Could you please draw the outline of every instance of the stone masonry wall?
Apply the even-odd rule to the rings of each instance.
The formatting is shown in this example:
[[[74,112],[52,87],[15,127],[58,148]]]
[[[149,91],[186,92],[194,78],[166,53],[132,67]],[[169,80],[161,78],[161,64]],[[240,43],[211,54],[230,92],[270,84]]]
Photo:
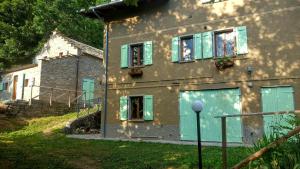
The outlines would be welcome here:
[[[41,81],[41,86],[45,86],[70,90],[73,90],[70,93],[71,99],[75,99],[75,93],[77,80],[76,77],[77,63],[77,59],[79,59],[79,63],[78,70],[79,68],[78,77],[78,86],[77,90],[79,96],[82,89],[82,82],[83,78],[88,78],[95,79],[95,92],[95,96],[99,97],[101,94],[100,90],[101,88],[100,84],[103,72],[102,69],[102,61],[94,57],[90,56],[83,55],[78,58],[75,56],[68,56],[60,58],[47,60],[42,60]],[[62,90],[53,90],[53,100],[60,102],[68,102],[68,98],[69,92]],[[49,100],[49,94],[40,97],[43,100]],[[41,88],[41,93],[46,92],[50,92],[50,89]],[[56,100],[55,98],[59,96],[64,93],[68,93]]]

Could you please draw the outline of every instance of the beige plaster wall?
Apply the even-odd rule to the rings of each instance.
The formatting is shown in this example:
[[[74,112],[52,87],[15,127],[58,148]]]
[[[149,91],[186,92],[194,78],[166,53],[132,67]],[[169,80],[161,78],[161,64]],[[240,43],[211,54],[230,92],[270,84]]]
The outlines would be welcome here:
[[[148,126],[160,124],[165,125],[173,125],[174,132],[178,130],[179,125],[178,93],[183,90],[200,90],[239,87],[242,92],[242,109],[244,113],[253,112],[258,112],[262,111],[260,89],[263,86],[292,85],[295,92],[295,108],[300,109],[300,84],[300,64],[299,60],[300,40],[299,30],[300,2],[291,0],[262,0],[258,1],[238,0],[231,0],[210,4],[203,4],[195,0],[170,0],[166,5],[153,9],[149,9],[130,18],[111,22],[109,32],[110,36],[109,43],[109,81],[108,104],[108,135],[129,137],[132,130],[127,130],[130,125],[136,128],[140,126]],[[238,26],[247,26],[248,36],[248,45],[249,53],[236,58],[234,67],[220,72],[215,68],[213,59],[201,60],[190,63],[171,63],[171,37],[193,34],[200,32],[219,30]],[[143,95],[150,94],[154,95],[154,104],[155,120],[150,123],[127,124],[119,121],[119,97],[126,95]],[[120,69],[120,47],[124,44],[140,42],[153,41],[153,65],[144,67],[142,78],[133,78],[128,75],[128,69]],[[244,119],[245,129],[244,138],[254,133],[253,138],[261,136],[261,119]],[[247,71],[248,66],[252,67],[254,71],[250,76]],[[164,135],[168,135],[169,130],[167,129]],[[175,136],[168,139],[179,139]]]

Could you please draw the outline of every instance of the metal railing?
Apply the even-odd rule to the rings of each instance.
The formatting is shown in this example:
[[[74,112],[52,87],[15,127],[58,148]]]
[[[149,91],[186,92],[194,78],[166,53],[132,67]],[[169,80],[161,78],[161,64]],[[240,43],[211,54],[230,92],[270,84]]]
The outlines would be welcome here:
[[[100,97],[96,97],[91,99],[87,99],[87,92],[83,91],[78,91],[60,88],[51,87],[47,86],[42,86],[33,85],[31,88],[29,103],[30,107],[32,104],[33,99],[40,97],[44,97],[49,101],[49,105],[52,106],[53,102],[58,101],[58,99],[63,99],[61,98],[65,97],[68,99],[63,101],[68,105],[70,109],[73,105],[77,112],[77,116],[78,118],[81,110],[82,109],[87,109],[87,113],[88,115],[92,109],[96,108],[96,112],[101,110],[101,101],[102,101]],[[33,96],[33,88],[45,89],[47,90],[35,96]],[[57,97],[54,93],[58,93]]]
[[[89,115],[91,111],[93,113],[101,111],[102,107],[101,101],[102,103],[102,101],[100,97],[96,97],[98,98],[95,98],[87,100],[83,99],[79,99],[79,100],[76,104],[77,118],[79,117],[81,113],[79,112],[83,112],[84,115]]]
[[[81,97],[86,95],[86,92],[72,90],[59,88],[45,86],[41,86],[33,85],[32,84],[31,89],[29,103],[29,105],[32,105],[32,100],[39,97],[45,97],[43,96],[49,97],[49,105],[52,106],[53,101],[58,100],[58,99],[64,97],[62,96],[68,95],[68,100],[67,102],[69,107],[71,107],[71,104],[76,101],[78,101]],[[35,96],[33,96],[33,88],[35,87],[41,89],[46,89],[49,91],[45,91]],[[57,91],[61,94],[60,95],[55,97],[54,94],[55,91]],[[74,99],[72,99],[72,96],[75,92],[77,95],[78,96]]]
[[[91,99],[87,98],[87,93],[84,91],[78,91],[66,89],[59,88],[46,86],[42,86],[33,85],[31,88],[30,94],[29,105],[32,105],[32,100],[39,97],[43,97],[48,98],[43,100],[49,100],[49,105],[52,106],[52,103],[64,97],[65,97],[64,103],[65,103],[70,107],[73,105],[71,104],[75,104],[81,108],[82,107],[84,108],[93,106],[94,105],[99,104],[100,100],[100,97],[93,98]],[[44,91],[41,93],[35,96],[33,96],[33,88],[46,89],[46,91]],[[57,97],[56,95],[55,97],[55,93],[58,93]],[[66,101],[67,98],[67,103]]]

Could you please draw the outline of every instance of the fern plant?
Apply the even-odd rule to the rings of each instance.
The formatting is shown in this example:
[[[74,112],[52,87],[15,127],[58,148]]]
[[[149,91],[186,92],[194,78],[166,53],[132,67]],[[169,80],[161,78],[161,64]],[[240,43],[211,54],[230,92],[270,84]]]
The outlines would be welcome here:
[[[264,154],[261,158],[257,160],[252,162],[249,166],[249,168],[264,169],[300,169],[300,134],[298,134],[288,139],[288,141],[270,150]],[[266,146],[285,134],[296,126],[300,126],[300,119],[292,115],[287,116],[283,116],[284,120],[288,122],[283,125],[278,124],[272,127],[272,132],[269,136],[265,136],[254,145],[253,151],[255,152]]]

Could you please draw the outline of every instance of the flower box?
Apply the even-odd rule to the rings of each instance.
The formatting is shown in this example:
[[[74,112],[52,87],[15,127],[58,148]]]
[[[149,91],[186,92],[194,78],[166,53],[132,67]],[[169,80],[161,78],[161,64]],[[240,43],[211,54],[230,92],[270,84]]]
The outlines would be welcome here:
[[[232,57],[224,57],[222,58],[217,58],[215,61],[215,65],[218,70],[223,70],[227,68],[233,67],[234,65],[234,61]]]
[[[141,68],[131,68],[128,73],[130,76],[134,77],[138,77],[143,75],[143,72]]]

